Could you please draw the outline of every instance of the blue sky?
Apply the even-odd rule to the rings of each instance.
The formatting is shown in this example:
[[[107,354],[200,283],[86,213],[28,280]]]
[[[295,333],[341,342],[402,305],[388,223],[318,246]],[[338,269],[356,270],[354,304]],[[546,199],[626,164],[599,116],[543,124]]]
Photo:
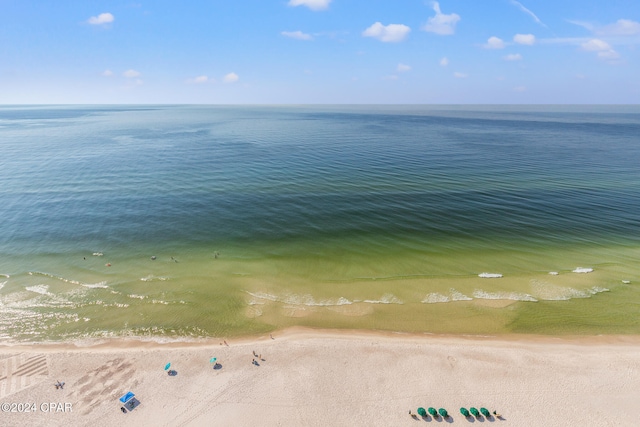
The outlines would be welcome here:
[[[640,103],[640,0],[442,0],[438,2],[418,0],[175,0],[131,1],[64,0],[58,1],[0,0],[0,103],[202,103],[213,104],[398,103],[440,104],[473,103]]]

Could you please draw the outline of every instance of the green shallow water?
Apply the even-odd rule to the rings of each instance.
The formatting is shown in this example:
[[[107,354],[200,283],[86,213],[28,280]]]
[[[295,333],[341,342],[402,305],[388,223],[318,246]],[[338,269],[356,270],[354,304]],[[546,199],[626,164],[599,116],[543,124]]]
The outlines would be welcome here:
[[[24,266],[30,273],[11,275],[3,287],[4,333],[18,340],[45,339],[56,340],[125,335],[142,336],[226,337],[260,333],[294,325],[327,328],[356,328],[414,332],[487,334],[525,333],[548,334],[635,334],[640,332],[640,323],[635,313],[640,306],[639,271],[633,262],[640,254],[640,249],[584,246],[558,249],[540,253],[492,251],[442,254],[417,253],[413,250],[394,250],[374,260],[366,254],[334,250],[326,252],[311,243],[305,248],[298,243],[285,255],[287,244],[277,245],[279,251],[267,257],[258,257],[255,252],[267,253],[268,249],[246,251],[191,247],[188,251],[149,251],[145,254],[124,251],[96,256],[86,253],[42,256]],[[481,272],[501,273],[502,278],[479,278]],[[592,273],[574,273],[576,267],[594,268]],[[15,313],[10,320],[6,312]]]

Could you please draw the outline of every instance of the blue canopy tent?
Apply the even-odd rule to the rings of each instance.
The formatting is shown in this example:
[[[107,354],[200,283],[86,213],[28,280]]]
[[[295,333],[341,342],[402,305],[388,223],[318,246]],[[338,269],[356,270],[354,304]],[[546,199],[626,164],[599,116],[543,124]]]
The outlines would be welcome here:
[[[128,401],[132,399],[135,395],[134,393],[129,391],[119,399],[120,401],[121,402],[126,404]]]

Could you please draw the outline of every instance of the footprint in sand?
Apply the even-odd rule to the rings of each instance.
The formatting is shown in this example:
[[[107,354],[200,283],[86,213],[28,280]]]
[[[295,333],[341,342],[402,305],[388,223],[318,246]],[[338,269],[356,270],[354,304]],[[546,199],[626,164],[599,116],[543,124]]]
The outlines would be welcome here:
[[[448,360],[450,365],[452,368],[455,367],[455,366],[457,362],[456,358],[452,356],[448,356],[447,359]]]

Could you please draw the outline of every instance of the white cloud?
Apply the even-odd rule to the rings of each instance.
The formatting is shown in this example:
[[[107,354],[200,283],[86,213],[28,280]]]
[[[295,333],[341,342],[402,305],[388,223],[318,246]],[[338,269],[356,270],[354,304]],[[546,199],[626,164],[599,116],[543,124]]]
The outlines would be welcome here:
[[[527,14],[533,18],[535,22],[545,27],[547,27],[532,11],[528,9],[519,2],[515,0],[511,0],[511,3],[516,6],[520,8],[520,10]]]
[[[447,57],[443,57],[439,62],[440,65],[444,67],[446,67],[449,63],[449,59]]]
[[[602,40],[598,39],[592,39],[587,42],[581,45],[584,50],[591,51],[599,51],[610,50],[611,46],[606,42]]]
[[[487,49],[503,49],[505,46],[504,41],[497,37],[493,36],[488,39],[486,44],[482,46]]]
[[[411,30],[410,27],[400,24],[390,24],[385,26],[379,22],[376,22],[368,28],[361,34],[365,37],[373,37],[384,42],[400,42],[406,37]]]
[[[503,59],[507,61],[517,61],[522,60],[522,56],[519,54],[510,54],[503,57]]]
[[[620,58],[620,57],[619,53],[612,49],[611,50],[603,51],[598,52],[598,57],[602,59],[616,59]]]
[[[598,57],[604,59],[615,59],[619,58],[619,54],[606,42],[602,40],[598,39],[592,39],[587,42],[581,44],[582,50],[593,52],[597,52]]]
[[[223,81],[226,83],[234,83],[238,81],[239,79],[239,77],[236,73],[232,72],[227,74],[223,77]]]
[[[142,74],[141,73],[135,70],[131,69],[128,70],[123,73],[123,77],[132,78],[138,77]]]
[[[534,35],[532,34],[517,34],[513,37],[513,41],[518,44],[527,45],[531,45],[535,44],[536,39]]]
[[[625,19],[620,19],[615,23],[611,24],[598,29],[595,31],[597,35],[606,36],[631,36],[640,34],[640,23],[631,20]]]
[[[283,36],[299,40],[313,40],[313,37],[309,34],[304,33],[300,31],[295,31],[291,32],[287,31],[282,31],[281,34]]]
[[[115,18],[112,14],[107,12],[108,13],[102,13],[97,16],[93,16],[89,18],[87,22],[90,24],[95,25],[100,25],[107,24],[113,22]]]
[[[399,63],[397,67],[397,71],[400,72],[407,72],[411,70],[412,69],[411,66],[405,64]]]
[[[294,7],[303,5],[314,11],[327,9],[329,5],[332,0],[290,0],[288,5]]]
[[[426,24],[422,28],[422,30],[435,33],[441,35],[454,35],[456,23],[461,19],[460,16],[454,13],[446,15],[442,13],[438,2],[433,2],[433,9],[437,14],[433,17],[429,18]]]
[[[468,76],[467,74],[459,72],[454,72],[454,77],[459,78],[467,78]]]
[[[580,26],[590,31],[594,31],[595,27],[594,25],[588,22],[581,21],[567,20],[569,23]]]
[[[106,77],[109,77],[113,76],[114,73],[110,70],[108,69],[106,70],[101,74]]]
[[[203,75],[190,79],[187,80],[187,83],[192,84],[201,84],[206,83],[211,81],[208,76],[204,75]]]

